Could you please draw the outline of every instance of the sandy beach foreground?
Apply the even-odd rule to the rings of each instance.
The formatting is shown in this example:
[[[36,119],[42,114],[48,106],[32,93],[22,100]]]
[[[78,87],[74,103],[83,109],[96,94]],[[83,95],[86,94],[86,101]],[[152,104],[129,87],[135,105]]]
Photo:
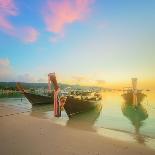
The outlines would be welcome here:
[[[41,119],[29,116],[21,113],[19,114],[14,111],[17,114],[13,115],[8,114],[10,111],[13,112],[13,109],[8,109],[10,108],[3,107],[0,112],[6,113],[8,115],[3,115],[3,117],[0,117],[0,154],[3,155],[53,155],[111,155],[154,155],[155,151],[143,146],[137,144],[120,141],[106,137],[100,136],[95,133],[87,131],[77,130],[63,126],[52,123],[52,121],[47,119]]]

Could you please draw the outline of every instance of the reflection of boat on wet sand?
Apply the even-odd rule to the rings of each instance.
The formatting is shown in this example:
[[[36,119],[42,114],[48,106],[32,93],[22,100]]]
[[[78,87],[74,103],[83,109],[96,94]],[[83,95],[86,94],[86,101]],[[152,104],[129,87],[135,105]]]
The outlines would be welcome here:
[[[81,114],[74,116],[76,117],[69,118],[69,120],[68,120],[66,125],[71,128],[73,128],[83,130],[95,131],[95,128],[94,130],[93,126],[95,122],[99,116],[102,108],[102,105],[98,105],[98,107],[89,111],[85,113],[81,113]]]
[[[143,121],[147,118],[148,118],[148,115],[146,109],[140,104],[136,106],[136,107],[131,104],[124,103],[122,106],[122,111],[124,115],[125,116],[131,121],[133,126],[134,126],[135,130],[135,138],[139,143],[143,143],[145,142],[144,135],[143,137],[140,133],[140,127],[144,126],[143,125]]]
[[[21,92],[28,100],[32,105],[39,104],[53,104],[54,100],[53,102],[54,98],[53,95],[49,96],[41,95],[27,92],[20,83],[17,83],[17,87]]]
[[[30,114],[31,116],[41,118],[48,118],[46,116],[46,112],[54,110],[53,109],[53,105],[49,104],[44,105],[40,104],[42,105],[37,104],[39,105],[34,105],[36,106],[32,105],[32,106]]]
[[[131,103],[135,102],[135,104],[139,104],[145,97],[146,96],[143,92],[142,94],[142,90],[138,90],[137,87],[137,78],[132,78],[132,88],[130,87],[126,87],[123,89],[123,93],[122,96],[126,102],[127,103]]]

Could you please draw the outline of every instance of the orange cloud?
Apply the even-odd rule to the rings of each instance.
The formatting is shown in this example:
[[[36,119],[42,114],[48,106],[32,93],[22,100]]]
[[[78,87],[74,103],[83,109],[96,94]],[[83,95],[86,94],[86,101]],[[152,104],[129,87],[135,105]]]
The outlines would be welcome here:
[[[106,84],[105,80],[96,80],[96,85],[99,86],[105,86],[105,82]]]
[[[8,34],[24,41],[25,42],[31,43],[36,41],[39,33],[38,34],[37,30],[31,27],[22,28],[18,27],[15,27],[8,19],[9,16],[17,16],[18,14],[17,7],[15,5],[14,0],[0,0],[0,30]]]
[[[73,76],[72,79],[77,83],[78,82],[79,83],[80,82],[87,81],[87,78],[83,76]]]
[[[60,34],[64,33],[64,29],[66,25],[71,24],[74,22],[83,20],[84,19],[85,19],[90,11],[90,3],[91,5],[94,0],[57,0],[51,1],[49,0],[46,7],[45,6],[44,13],[44,18],[47,28],[47,29],[49,32],[53,32],[59,34]]]

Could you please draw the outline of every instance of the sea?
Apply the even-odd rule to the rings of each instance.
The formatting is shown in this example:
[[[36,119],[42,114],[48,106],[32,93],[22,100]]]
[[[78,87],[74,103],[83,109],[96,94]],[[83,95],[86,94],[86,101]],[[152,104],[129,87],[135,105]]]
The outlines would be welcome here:
[[[32,106],[26,98],[18,96],[0,98],[0,117],[11,117],[14,115],[18,115],[22,114],[27,115],[41,119],[48,119],[57,124],[78,130],[85,130],[96,133],[101,136],[105,136],[123,141],[128,141],[132,143],[137,143],[141,145],[155,149],[155,91],[147,91],[143,92],[146,96],[140,104],[136,107],[131,104],[126,103],[126,102],[122,96],[122,91],[107,91],[102,93],[102,98],[100,107],[94,110],[90,111],[86,113],[80,114],[70,119],[68,117],[65,111],[62,111],[60,118],[54,118],[53,105],[38,105]],[[15,110],[7,112],[2,111],[4,106]]]

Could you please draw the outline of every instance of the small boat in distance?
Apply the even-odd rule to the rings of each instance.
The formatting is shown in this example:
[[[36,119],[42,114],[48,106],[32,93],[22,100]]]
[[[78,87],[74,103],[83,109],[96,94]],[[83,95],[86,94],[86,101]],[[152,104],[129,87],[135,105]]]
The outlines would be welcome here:
[[[133,103],[133,99],[134,95],[133,93],[133,89],[129,87],[123,89],[123,93],[122,96],[127,103]],[[142,101],[146,96],[144,93],[143,94],[141,90],[137,90],[136,97],[137,97],[137,101],[138,103],[142,102]]]
[[[132,104],[130,103],[134,103],[139,104],[146,96],[143,92],[142,94],[142,90],[138,90],[137,87],[137,78],[132,78],[132,86],[134,87],[127,87],[123,88],[123,92],[122,96],[126,102],[127,103]]]

